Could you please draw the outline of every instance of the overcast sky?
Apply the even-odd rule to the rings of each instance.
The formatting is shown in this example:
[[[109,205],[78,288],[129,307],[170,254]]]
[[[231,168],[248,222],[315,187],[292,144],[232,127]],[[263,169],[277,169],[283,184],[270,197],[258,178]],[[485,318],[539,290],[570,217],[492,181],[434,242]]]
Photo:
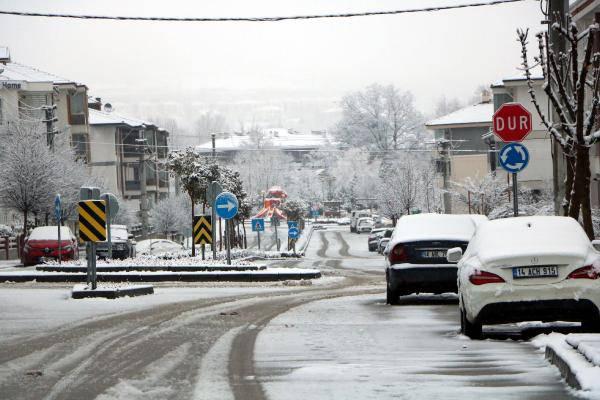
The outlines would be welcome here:
[[[419,109],[430,112],[436,99],[444,94],[448,97],[469,98],[477,86],[518,74],[519,50],[515,30],[520,27],[540,31],[542,17],[538,1],[527,0],[519,3],[457,10],[359,18],[263,23],[237,22],[211,23],[130,22],[51,19],[32,17],[0,16],[0,45],[9,46],[13,60],[88,84],[93,94],[119,102],[185,101],[207,104],[263,101],[265,96],[314,99],[335,99],[347,92],[360,89],[373,82],[390,83],[414,93]],[[105,0],[96,2],[75,0],[0,0],[0,9],[114,15],[171,16],[265,16],[398,9],[473,2],[469,0],[380,0],[375,1],[341,0],[227,0],[211,1]]]

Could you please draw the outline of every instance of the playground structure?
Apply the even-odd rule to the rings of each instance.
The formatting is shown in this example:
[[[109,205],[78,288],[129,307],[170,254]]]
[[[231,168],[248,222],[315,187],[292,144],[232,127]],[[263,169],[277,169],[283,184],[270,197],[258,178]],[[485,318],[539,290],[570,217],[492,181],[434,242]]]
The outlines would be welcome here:
[[[262,218],[270,220],[274,218],[278,220],[286,219],[286,217],[282,210],[279,207],[285,200],[288,196],[286,192],[282,188],[278,186],[272,186],[267,192],[264,199],[263,204],[263,208],[252,218]]]

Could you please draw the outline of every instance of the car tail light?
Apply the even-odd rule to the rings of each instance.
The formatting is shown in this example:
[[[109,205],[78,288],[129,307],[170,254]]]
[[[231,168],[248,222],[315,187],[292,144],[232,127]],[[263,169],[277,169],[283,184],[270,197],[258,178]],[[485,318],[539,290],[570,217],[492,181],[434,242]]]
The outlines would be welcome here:
[[[390,251],[389,256],[389,260],[390,264],[403,263],[408,261],[408,255],[404,246],[400,245],[397,245]]]
[[[589,265],[577,269],[568,275],[567,279],[599,279],[600,275],[597,269],[593,265]]]
[[[470,274],[469,280],[472,284],[476,285],[480,285],[492,283],[502,283],[506,281],[503,278],[495,274],[489,272],[483,271],[477,271],[471,275]]]

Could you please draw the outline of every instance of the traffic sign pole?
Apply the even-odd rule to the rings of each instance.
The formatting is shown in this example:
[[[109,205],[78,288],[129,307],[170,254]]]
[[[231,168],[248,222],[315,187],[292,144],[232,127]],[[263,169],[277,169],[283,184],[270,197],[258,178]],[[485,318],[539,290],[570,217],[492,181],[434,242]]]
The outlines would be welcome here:
[[[517,173],[512,173],[513,194],[513,203],[514,217],[518,217],[519,213],[518,212],[518,190]]]
[[[226,244],[227,264],[231,266],[231,259],[230,246],[231,248],[229,226],[230,225],[229,220],[225,220],[225,228]]]
[[[260,250],[260,231],[257,231],[257,236],[258,250]]]

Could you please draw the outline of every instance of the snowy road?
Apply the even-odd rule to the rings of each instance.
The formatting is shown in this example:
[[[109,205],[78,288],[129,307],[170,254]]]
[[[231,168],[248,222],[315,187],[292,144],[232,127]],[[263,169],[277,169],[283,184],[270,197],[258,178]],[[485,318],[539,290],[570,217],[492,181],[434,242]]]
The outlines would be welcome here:
[[[15,399],[269,399],[400,399],[458,398],[567,399],[571,395],[564,387],[557,372],[529,342],[505,340],[506,336],[488,331],[489,340],[474,342],[458,335],[459,322],[455,295],[406,297],[402,304],[393,308],[384,304],[383,257],[367,251],[366,235],[349,234],[347,227],[330,227],[323,231],[316,231],[304,259],[272,262],[280,266],[318,267],[326,277],[310,286],[295,286],[280,284],[240,285],[160,285],[154,297],[132,299],[75,301],[68,299],[68,287],[47,285],[42,289],[34,284],[0,286],[0,398]],[[521,339],[518,329],[511,337]]]

